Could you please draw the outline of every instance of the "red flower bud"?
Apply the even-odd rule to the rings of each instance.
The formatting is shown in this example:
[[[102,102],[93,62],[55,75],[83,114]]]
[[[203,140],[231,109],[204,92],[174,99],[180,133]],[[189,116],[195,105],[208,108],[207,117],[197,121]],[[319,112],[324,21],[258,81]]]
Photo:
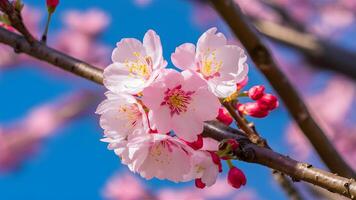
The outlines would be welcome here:
[[[222,173],[222,166],[221,161],[218,155],[214,152],[209,152],[211,156],[213,163],[217,165],[220,173],[221,171]]]
[[[219,113],[216,119],[221,122],[228,126],[233,122],[233,119],[225,108],[221,107],[223,108],[219,108]]]
[[[197,178],[199,179],[195,179],[195,185],[196,187],[201,189],[205,188],[206,184],[202,182],[201,178]]]
[[[195,150],[198,150],[202,148],[203,146],[203,138],[201,134],[197,136],[199,137],[198,138],[197,140],[193,142],[189,142],[185,141],[185,143]]]
[[[278,107],[279,103],[277,97],[273,96],[275,95],[269,94],[264,94],[258,101],[257,99],[257,103],[260,105],[258,106],[264,109],[269,110],[270,110],[270,111]]]
[[[265,93],[264,94],[265,88],[263,85],[258,85],[256,86],[255,86],[249,89],[248,94],[249,97],[253,100],[257,100],[261,98]]]
[[[238,109],[241,112],[247,115],[258,118],[261,118],[265,117],[269,114],[269,110],[264,107],[261,107],[260,104],[259,104],[255,102],[251,103],[252,102],[247,102],[249,103],[245,103],[243,106],[239,106]]]
[[[248,77],[246,76],[242,81],[236,84],[237,87],[237,91],[241,90],[241,89],[247,85],[248,81]]]
[[[47,6],[49,12],[52,13],[54,12],[59,3],[59,0],[46,0]]]
[[[236,188],[240,188],[242,184],[243,185],[246,185],[247,179],[246,181],[246,177],[243,172],[239,169],[235,167],[231,167],[228,173],[228,178],[227,176],[228,182],[232,187]]]
[[[232,139],[228,139],[230,140],[227,140],[227,142],[230,146],[232,150],[236,150],[239,146],[239,144],[236,140]]]

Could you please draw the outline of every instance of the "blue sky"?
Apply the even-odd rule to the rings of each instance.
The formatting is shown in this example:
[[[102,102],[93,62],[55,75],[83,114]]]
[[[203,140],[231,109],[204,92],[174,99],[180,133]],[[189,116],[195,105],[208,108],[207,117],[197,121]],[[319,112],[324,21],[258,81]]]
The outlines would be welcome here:
[[[100,142],[101,130],[98,124],[98,119],[93,112],[63,128],[58,135],[45,142],[41,152],[34,158],[25,163],[22,169],[10,174],[0,176],[0,199],[8,200],[27,199],[73,199],[77,198],[90,200],[101,199],[100,191],[109,177],[119,170],[126,171],[126,167],[121,165],[119,159],[111,152],[106,149],[106,144]],[[55,15],[51,30],[57,30],[61,28],[60,18],[64,11],[71,9],[83,10],[94,7],[104,10],[111,16],[112,23],[100,39],[106,44],[113,47],[117,41],[124,37],[142,38],[147,29],[153,28],[160,35],[163,45],[165,58],[169,60],[171,52],[179,45],[184,42],[195,42],[203,31],[191,21],[192,7],[187,0],[155,0],[152,5],[144,8],[138,8],[130,0],[108,0],[102,1],[88,0],[62,1]],[[101,87],[80,78],[62,81],[60,77],[53,76],[42,68],[31,65],[24,64],[19,68],[0,73],[0,86],[1,90],[0,97],[0,123],[6,123],[21,117],[32,107],[54,99],[68,92],[86,88],[104,91]],[[264,199],[284,199],[284,195],[271,179],[270,170],[257,165],[238,162],[237,164],[247,175],[249,188],[254,188],[260,197]],[[273,148],[280,152],[287,153],[283,132],[285,126],[289,119],[284,108],[281,107],[264,120],[255,120],[258,128],[262,134],[266,137]],[[149,188],[156,190],[161,187],[183,187],[194,183],[178,184],[173,184],[165,181],[154,180],[146,182]],[[266,83],[263,77],[250,65],[250,85]],[[39,7],[45,12],[44,1],[28,1],[29,5]]]

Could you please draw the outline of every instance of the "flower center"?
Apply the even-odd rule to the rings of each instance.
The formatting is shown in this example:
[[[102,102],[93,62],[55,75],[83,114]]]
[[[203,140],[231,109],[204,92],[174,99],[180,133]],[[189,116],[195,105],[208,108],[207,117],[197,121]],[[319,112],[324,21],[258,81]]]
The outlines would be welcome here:
[[[183,112],[183,113],[187,111],[189,105],[192,99],[192,97],[191,97],[194,92],[195,91],[189,91],[187,92],[182,90],[181,87],[183,86],[179,85],[172,89],[167,89],[167,91],[165,93],[164,101],[160,104],[163,105],[168,105],[168,108],[169,106],[171,112],[171,116],[175,115],[173,114],[178,114],[178,115]]]
[[[203,75],[205,79],[209,79],[218,76],[220,76],[219,72],[221,68],[222,64],[222,61],[218,61],[216,58],[216,52],[214,51],[210,53],[207,53],[203,58],[200,64],[199,62],[199,67],[198,71]]]
[[[133,128],[137,126],[139,122],[139,121],[142,117],[142,114],[136,105],[123,105],[119,107],[119,112],[124,113],[126,118],[127,122],[125,126],[125,127],[129,128]]]
[[[138,52],[133,52],[133,54],[136,58],[135,60],[131,61],[125,61],[125,64],[129,71],[129,75],[133,77],[135,77],[142,78],[148,80],[152,72],[152,58],[149,56],[144,57]]]

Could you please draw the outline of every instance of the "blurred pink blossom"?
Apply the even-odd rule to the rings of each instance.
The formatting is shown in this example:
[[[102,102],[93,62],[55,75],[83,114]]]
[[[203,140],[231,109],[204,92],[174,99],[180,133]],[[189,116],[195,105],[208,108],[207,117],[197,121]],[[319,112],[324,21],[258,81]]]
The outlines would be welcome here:
[[[150,191],[135,177],[131,174],[126,173],[122,174],[118,173],[111,177],[108,181],[102,193],[103,197],[108,200],[139,200],[143,199],[170,200],[202,200],[225,199],[230,199],[232,196],[234,199],[251,200],[257,200],[257,194],[253,191],[249,189],[243,189],[238,191],[227,184],[226,178],[218,179],[216,183],[212,186],[208,188],[202,189],[198,189],[194,187],[174,188],[160,188],[154,193]],[[235,195],[236,191],[238,193]]]
[[[313,115],[316,117],[319,123],[326,131],[331,141],[335,144],[337,149],[343,152],[342,155],[344,155],[351,164],[356,168],[355,162],[353,162],[355,153],[356,153],[355,148],[351,148],[349,147],[356,143],[356,134],[348,130],[352,130],[356,129],[356,125],[347,125],[348,123],[355,124],[355,119],[349,118],[349,116],[355,103],[356,97],[356,87],[354,83],[341,77],[335,77],[330,80],[325,88],[319,93],[317,93],[313,96],[306,98]],[[287,134],[287,140],[292,144],[293,150],[301,159],[305,159],[309,156],[311,149],[308,143],[300,131],[293,123],[288,127]]]
[[[137,178],[130,174],[121,174],[117,173],[112,177],[110,178],[105,187],[102,193],[105,199],[112,200],[135,200],[148,199],[149,195],[143,185]]]
[[[22,119],[2,128],[0,126],[0,171],[9,171],[18,168],[22,163],[26,159],[37,151],[39,146],[43,140],[55,134],[57,130],[72,118],[79,115],[84,112],[91,103],[93,103],[93,96],[88,93],[76,93],[65,97],[53,103],[49,103],[33,108],[30,113]],[[84,101],[88,103],[79,103]]]
[[[138,7],[143,7],[147,6],[152,3],[152,0],[134,0],[135,5],[140,6]]]
[[[53,44],[55,48],[77,58],[85,61],[91,64],[103,67],[109,63],[110,59],[110,51],[108,47],[96,41],[98,34],[102,33],[110,22],[109,17],[102,11],[94,9],[85,11],[81,12],[77,11],[70,11],[65,14],[64,19],[65,26],[61,32],[56,36]]]
[[[63,18],[63,20],[68,29],[71,30],[92,36],[98,35],[99,34],[105,30],[110,23],[110,19],[108,15],[104,12],[100,10],[96,9],[90,9],[84,12],[73,10],[66,12]]]

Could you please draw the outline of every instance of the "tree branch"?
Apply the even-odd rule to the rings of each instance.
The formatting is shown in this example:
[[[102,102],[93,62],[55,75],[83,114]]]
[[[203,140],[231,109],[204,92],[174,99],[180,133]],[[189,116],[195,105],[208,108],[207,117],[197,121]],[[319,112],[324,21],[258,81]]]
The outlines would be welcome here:
[[[308,33],[298,31],[288,27],[271,22],[262,20],[254,19],[254,24],[259,31],[264,35],[269,38],[275,41],[293,48],[297,50],[303,54],[307,58],[310,63],[314,64],[319,68],[331,70],[345,75],[355,80],[356,80],[356,66],[353,64],[356,59],[356,54],[327,41],[322,39],[319,39]]]
[[[228,127],[218,122],[211,121],[205,123],[203,136],[212,138],[219,141],[230,138],[238,140],[242,147],[235,153],[240,159],[248,162],[257,163],[282,172],[290,176],[296,180],[302,180],[316,185],[337,193],[353,198],[356,194],[356,184],[354,180],[341,177],[319,169],[314,168],[309,165],[301,163],[268,149],[253,144],[244,136],[242,131]],[[0,42],[8,45],[14,48],[18,48],[20,51],[40,60],[45,61],[53,65],[82,77],[102,85],[103,76],[102,70],[77,59],[73,58],[36,41],[31,45],[21,36],[1,28],[0,29]]]
[[[265,45],[263,43],[254,29],[246,19],[236,4],[230,0],[210,0],[211,3],[226,22],[234,33],[240,40],[250,55],[252,59],[258,68],[266,77],[280,96],[289,111],[301,129],[309,140],[320,157],[330,170],[346,177],[356,177],[355,173],[346,163],[330,142],[322,130],[315,121],[309,112],[305,104],[297,92],[283,73],[277,66]]]
[[[11,23],[11,27],[12,26],[24,36],[28,42],[32,44],[35,40],[31,33],[30,33],[26,27],[23,23],[21,12],[21,11],[15,8],[14,5],[7,0],[0,0],[0,10],[7,15]]]

